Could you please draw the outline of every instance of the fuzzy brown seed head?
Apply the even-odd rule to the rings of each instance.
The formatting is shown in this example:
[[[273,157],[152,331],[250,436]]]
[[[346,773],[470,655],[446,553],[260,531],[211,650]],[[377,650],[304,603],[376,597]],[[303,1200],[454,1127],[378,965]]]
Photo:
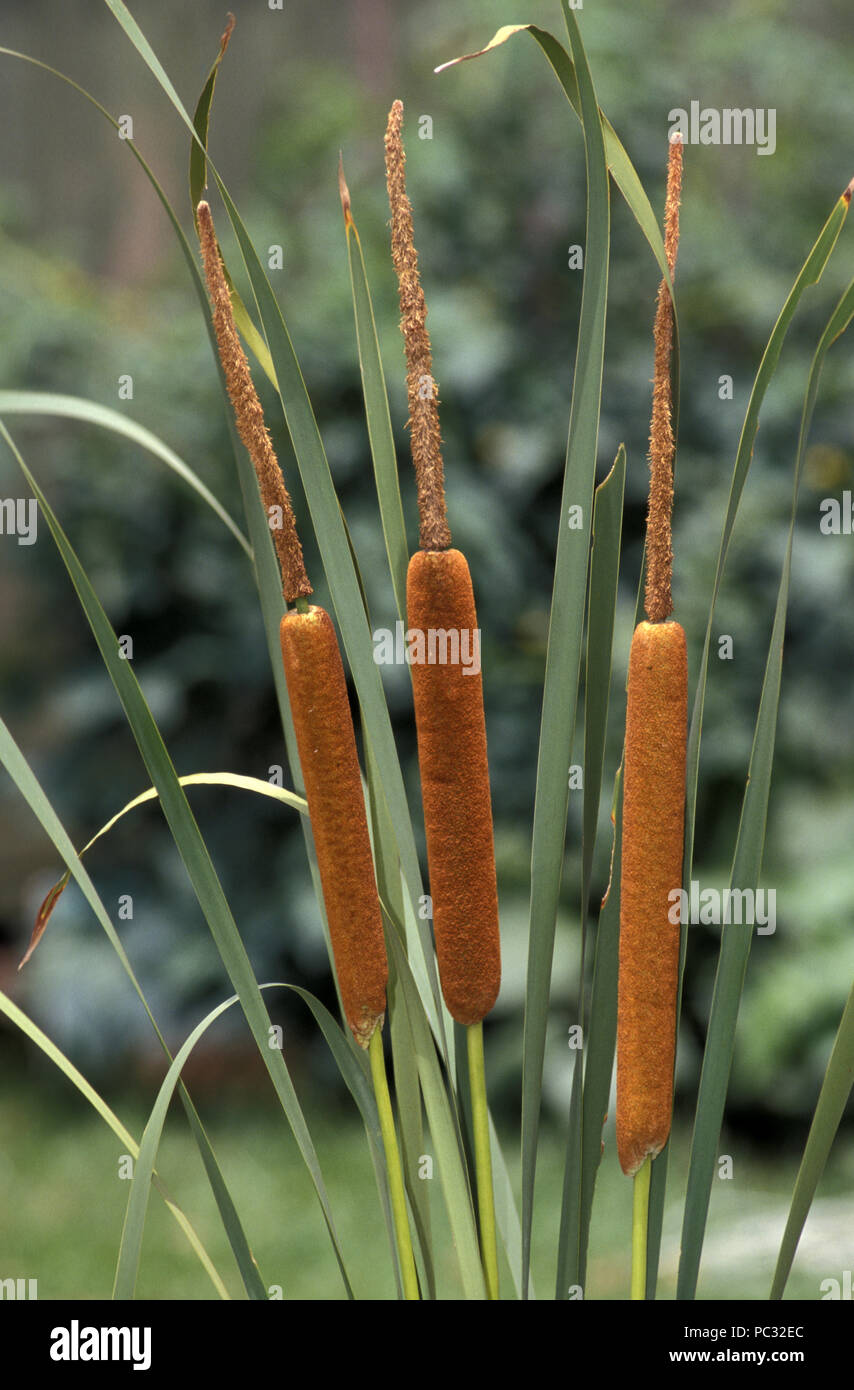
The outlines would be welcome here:
[[[262,410],[234,321],[230,296],[216,239],[210,206],[204,200],[197,207],[197,220],[206,280],[213,311],[213,320],[220,358],[240,437],[248,452],[254,466],[264,507],[268,517],[279,562],[285,599],[289,602],[310,596],[313,591],[306,573],[292,506],[264,419]]]
[[[444,478],[438,408],[438,389],[432,375],[431,343],[426,326],[427,307],[419,277],[411,208],[405,186],[405,157],[401,132],[403,105],[398,99],[393,104],[389,114],[385,140],[385,155],[388,194],[392,217],[392,258],[398,281],[402,331],[406,351],[410,441],[415,471],[420,520],[420,545],[423,550],[444,550],[450,546],[451,536],[446,517]]]
[[[650,476],[646,542],[645,610],[650,622],[662,622],[672,611],[672,558],[671,527],[675,446],[672,427],[672,397],[670,367],[673,333],[673,306],[667,282],[663,278],[659,287],[654,332],[654,378],[649,451]],[[682,141],[678,133],[669,145],[664,243],[671,281],[674,277],[679,237],[679,208],[682,172]]]
[[[366,1048],[376,1027],[382,1024],[386,1003],[387,963],[382,922],[352,720],[340,651],[332,621],[324,609],[311,604],[304,614],[292,609],[281,620],[280,634],[284,666],[341,999],[347,1021],[359,1045]]]
[[[481,675],[459,661],[442,661],[440,652],[438,661],[423,659],[411,665],[435,939],[442,992],[451,1015],[463,1026],[478,1022],[492,1009],[500,988],[501,962],[492,815]],[[463,641],[480,641],[469,567],[459,550],[440,551],[417,551],[410,560],[407,578],[407,615],[409,631],[457,638],[461,655]]]
[[[633,636],[630,656],[625,748],[621,877],[617,1050],[617,1145],[620,1164],[627,1176],[635,1173],[647,1156],[656,1156],[667,1141],[671,1126],[680,935],[679,923],[671,920],[673,891],[681,888],[684,827],[687,712],[687,668],[685,634],[680,624],[640,622]]]

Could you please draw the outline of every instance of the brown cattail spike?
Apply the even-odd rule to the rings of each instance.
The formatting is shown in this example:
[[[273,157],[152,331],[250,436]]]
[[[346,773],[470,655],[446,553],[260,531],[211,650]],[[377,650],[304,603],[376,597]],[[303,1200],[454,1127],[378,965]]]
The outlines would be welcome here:
[[[480,665],[480,637],[468,564],[459,550],[419,551],[410,559],[407,580],[407,608],[420,771],[437,955],[443,996],[451,1014],[462,1026],[479,1022],[491,1009],[499,992],[501,965],[492,815]]]
[[[367,1047],[385,1012],[387,973],[386,951],[352,720],[340,652],[332,621],[324,609],[312,604],[304,614],[293,609],[282,618],[280,629],[282,654],[343,1010],[359,1046]]]
[[[627,1176],[635,1173],[648,1155],[655,1157],[667,1141],[671,1125],[680,935],[672,894],[681,887],[684,823],[687,709],[687,671],[685,633],[677,622],[640,623],[634,633],[630,655],[626,728],[621,877],[617,1055],[617,1145],[620,1164]]]
[[[401,133],[403,104],[397,99],[389,112],[385,143],[385,154],[388,194],[392,217],[392,258],[398,280],[402,331],[404,337],[407,367],[407,384],[411,449],[415,471],[420,520],[420,545],[422,550],[445,550],[451,545],[451,534],[447,523],[438,406],[438,390],[432,375],[431,343],[426,326],[426,304],[419,278],[411,209],[405,186],[405,157]]]
[[[662,622],[673,610],[671,590],[672,568],[671,525],[673,494],[673,469],[675,449],[672,424],[672,398],[670,368],[673,333],[673,306],[666,280],[662,279],[659,289],[654,331],[654,380],[649,450],[650,478],[646,541],[645,611],[650,622]],[[674,277],[679,237],[679,208],[682,172],[682,137],[677,131],[671,138],[668,163],[664,245],[671,281]]]
[[[234,321],[230,296],[216,239],[210,206],[204,200],[197,207],[197,222],[206,279],[212,305],[214,326],[220,358],[239,433],[254,466],[264,507],[269,519],[280,567],[284,597],[288,603],[310,596],[313,591],[306,573],[292,506],[264,419],[262,410]]]

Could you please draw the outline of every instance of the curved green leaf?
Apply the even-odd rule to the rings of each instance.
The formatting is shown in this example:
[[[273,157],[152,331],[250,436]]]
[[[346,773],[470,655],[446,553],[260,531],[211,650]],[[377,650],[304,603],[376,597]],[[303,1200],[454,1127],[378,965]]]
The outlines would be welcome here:
[[[4,722],[0,718],[0,759],[67,865],[68,871],[62,885],[73,875],[97,919],[105,932],[147,1015],[164,1054],[171,1062],[171,1054],[109,916],[66,832],[25,758]],[[196,1142],[242,1278],[250,1297],[265,1297],[263,1285],[239,1218],[205,1130],[187,1091],[181,1086],[181,1099]],[[40,932],[38,923],[26,959],[32,953],[50,912],[44,916]],[[52,909],[59,892],[55,892],[47,897]]]
[[[452,1111],[422,1000],[396,929],[387,931],[387,942],[401,988],[400,1000],[409,1022],[430,1130],[435,1150],[436,1165],[444,1194],[447,1213],[466,1298],[483,1300],[486,1296],[471,1193],[463,1161],[459,1129]]]
[[[406,621],[406,578],[409,557],[399,483],[397,460],[384,375],[366,270],[358,231],[352,213],[349,193],[343,180],[343,164],[339,170],[359,359],[366,418],[382,525],[399,620]]]
[[[224,785],[251,791],[284,802],[306,815],[308,809],[305,800],[286,790],[261,780],[237,774],[223,773],[189,774],[178,779],[183,787],[194,785]],[[70,869],[53,886],[45,898],[38,916],[28,948],[19,965],[19,970],[29,961],[43,934],[53,910],[70,877]],[[79,852],[79,858],[85,853],[121,819],[132,810],[145,803],[158,798],[156,789],[150,788],[131,800],[104,825]]]
[[[688,739],[686,782],[686,841],[685,848],[686,882],[690,879],[692,863],[700,746],[706,683],[715,609],[725,567],[732,532],[752,459],[762,402],[775,373],[787,332],[801,297],[808,287],[818,282],[834,248],[848,211],[849,199],[844,194],[836,203],[797,277],[780,313],[762,357],[752,389],[739,441],[725,517]]]
[[[194,211],[202,197],[207,182],[207,166],[206,153],[211,105],[220,64],[225,55],[235,24],[235,17],[230,14],[224,31],[221,37],[219,51],[212,65],[194,112],[193,125],[197,139],[191,142],[189,165],[189,187],[191,207]]]
[[[625,449],[621,444],[611,470],[595,492],[587,628],[584,721],[583,804],[581,895],[582,944],[579,977],[579,994],[583,1049],[576,1054],[570,1110],[570,1123],[561,1216],[556,1298],[567,1298],[569,1286],[585,1284],[586,1255],[595,1179],[601,1156],[602,1117],[606,1109],[613,1059],[613,1042],[602,1024],[609,1004],[601,998],[609,961],[604,960],[607,931],[602,911],[597,932],[592,1006],[588,1022],[584,1008],[585,968],[588,904],[600,806],[611,676],[612,644],[618,585],[626,463]],[[603,1101],[599,1115],[595,1107]]]
[[[798,1174],[769,1298],[774,1301],[782,1297],[804,1224],[854,1083],[854,986],[852,986],[843,1014],[828,1064]]]
[[[532,845],[530,923],[523,1052],[522,1161],[522,1288],[528,1287],[538,1131],[555,928],[561,884],[568,799],[568,775],[576,715],[601,400],[610,239],[609,189],[601,122],[588,64],[574,14],[563,6],[579,82],[587,171],[587,222],[581,310],[572,392],[566,463],[561,500],[553,592],[549,622],[545,680],[538,757]],[[581,507],[581,526],[569,529],[570,508]]]
[[[267,1046],[271,1024],[252,967],[209,854],[161,736],[128,660],[121,659],[115,634],[83,568],[46,499],[2,422],[0,429],[36,497],[73,584],[131,728],[151,780],[157,790],[167,823],[227,972],[237,992],[246,1018],[313,1182],[348,1295],[353,1297],[317,1156],[283,1056]]]
[[[160,459],[198,494],[231,532],[251,559],[252,549],[246,537],[227,512],[192,469],[153,433],[109,407],[77,397],[30,391],[0,391],[0,416],[15,414],[54,416],[81,420],[125,437]]]
[[[600,109],[605,156],[609,171],[643,234],[673,295],[673,289],[659,225],[642,184],[628,155],[609,120]],[[543,52],[576,116],[581,120],[582,109],[576,63],[560,42],[549,32],[534,24],[502,25],[484,49],[449,60],[435,69],[437,73],[463,62],[485,55],[500,46],[516,33],[529,32]]]
[[[86,1079],[37,1025],[4,993],[0,990],[0,1010],[32,1041],[37,1045],[82,1094],[117,1137],[135,1161],[139,1156],[139,1146],[112,1110]],[[199,1258],[220,1298],[227,1300],[230,1296],[213,1263],[189,1220],[174,1200],[159,1175],[153,1171],[151,1180]]]
[[[421,875],[402,776],[378,666],[373,659],[373,641],[342,513],[311,403],[287,327],[265,271],[238,212],[220,178],[216,178],[249,275],[276,372],[280,402],[289,431],[342,638],[359,699],[365,735],[369,738],[380,776],[379,784],[387,804],[409,892],[416,903],[421,895]],[[445,1040],[447,1014],[439,989],[432,945],[427,924],[416,919],[416,930],[408,937],[408,955],[438,1039]]]
[[[752,927],[730,927],[723,930],[699,1088],[685,1202],[677,1293],[678,1300],[695,1298],[704,1233],[732,1059],[737,1019],[752,939]],[[854,317],[854,285],[852,281],[826,326],[812,360],[802,414],[795,464],[791,513],[787,542],[730,879],[730,888],[755,890],[758,884],[764,846],[782,671],[782,660],[798,497],[806,449],[825,353]],[[722,556],[730,533],[725,529]]]

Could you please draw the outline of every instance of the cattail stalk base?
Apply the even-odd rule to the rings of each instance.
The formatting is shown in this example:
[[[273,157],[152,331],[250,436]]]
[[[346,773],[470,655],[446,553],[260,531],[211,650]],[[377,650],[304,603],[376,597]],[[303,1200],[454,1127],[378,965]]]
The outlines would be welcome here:
[[[381,1028],[376,1028],[370,1041],[369,1052],[374,1093],[376,1099],[385,1154],[390,1198],[404,1298],[409,1301],[421,1300],[407,1211],[405,1189],[399,1148],[395,1129],[384,1058]]]
[[[646,1297],[648,1228],[649,1199],[651,1178],[651,1159],[647,1157],[634,1176],[633,1191],[632,1260],[631,1275],[631,1301],[643,1301]]]
[[[498,1258],[489,1129],[489,1117],[485,1081],[485,1069],[482,1021],[467,1027],[467,1047],[471,1098],[481,1255],[488,1300],[499,1300]]]

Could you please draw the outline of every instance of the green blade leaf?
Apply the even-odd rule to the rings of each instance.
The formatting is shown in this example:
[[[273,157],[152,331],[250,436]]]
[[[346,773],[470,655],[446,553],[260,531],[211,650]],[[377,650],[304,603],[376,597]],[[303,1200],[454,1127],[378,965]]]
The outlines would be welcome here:
[[[735,1030],[751,944],[752,928],[731,926],[723,930],[698,1096],[685,1202],[677,1293],[677,1299],[695,1298],[704,1233],[734,1046]],[[821,337],[811,365],[802,415],[795,465],[791,514],[788,536],[731,874],[730,888],[757,889],[764,847],[782,670],[782,660],[798,497],[806,446],[826,351],[849,324],[854,311],[854,282],[833,312]]]
[[[184,1065],[194,1045],[207,1029],[238,997],[234,996],[208,1014],[191,1034],[172,1061],[144,1130],[138,1153],[135,1157],[133,1174],[120,1244],[112,1297],[116,1299],[129,1300],[134,1298],[149,1194],[161,1135],[167,1111]]]
[[[346,1084],[358,1106],[364,1123],[377,1183],[378,1193],[388,1236],[390,1260],[395,1276],[399,1297],[402,1293],[398,1265],[398,1257],[389,1189],[385,1151],[374,1091],[370,1079],[370,1066],[366,1052],[355,1044],[349,1028],[343,1029],[320,1001],[307,991],[297,986],[289,985],[291,989],[301,997],[314,1015]]]
[[[436,1299],[436,1287],[428,1184],[419,1177],[420,1156],[425,1152],[420,1085],[413,1037],[400,996],[401,986],[391,959],[387,991],[396,1102],[399,1123],[401,1163],[415,1229],[415,1255],[421,1271],[420,1286],[428,1298]],[[379,895],[395,928],[405,941],[405,929],[401,927],[406,909],[406,899],[395,838],[384,799],[377,784],[378,774],[370,743],[365,740],[365,753],[372,836]],[[397,1266],[396,1238],[392,1227],[389,1232]]]
[[[610,172],[645,238],[672,293],[673,289],[659,225],[642,184],[626,151],[609,120],[600,109],[606,161]],[[534,24],[514,24],[501,27],[482,50],[455,58],[439,66],[435,71],[439,72],[463,62],[485,55],[500,46],[516,33],[528,32],[538,44],[551,67],[574,113],[581,119],[582,109],[576,63],[560,42],[549,32]]]
[[[618,586],[626,464],[625,448],[621,444],[611,470],[595,492],[594,503],[589,602],[587,627],[584,728],[584,783],[582,861],[582,921],[586,918],[600,804],[610,690],[613,636]]]
[[[528,1285],[537,1145],[554,937],[561,881],[568,800],[568,774],[576,712],[601,398],[610,235],[608,178],[598,106],[577,23],[571,12],[564,6],[580,88],[587,172],[587,223],[582,298],[550,617],[538,758],[532,846],[530,924],[523,1053],[522,1148],[522,1285]],[[569,530],[570,508],[581,507],[581,526]]]
[[[317,1155],[282,1054],[267,1045],[271,1023],[248,957],[205,844],[159,732],[129,662],[119,657],[118,641],[83,568],[53,512],[2,422],[0,429],[36,497],[76,591],[126,715],[151,780],[158,792],[165,817],[224,965],[238,996],[250,1027],[312,1179],[348,1295],[352,1295]]]
[[[194,282],[196,291],[203,309],[207,308],[206,294],[197,260],[169,201],[150,167],[137,148],[132,140],[123,138],[122,142],[140,165],[169,218]],[[18,59],[42,70],[57,78],[86,99],[111,125],[116,132],[120,132],[119,123],[89,91],[60,71],[41,61],[26,54],[0,46],[0,54]]]
[[[226,188],[209,157],[207,163],[215,177],[237,237],[274,365],[276,386],[291,437],[360,703],[366,733],[372,741],[391,818],[400,839],[401,860],[409,891],[416,902],[421,895],[420,871],[401,773],[377,667],[373,661],[359,590],[342,516],[308,395],[282,314],[264,270]],[[416,930],[408,942],[409,955],[434,1030],[447,1059],[451,1050],[429,933],[416,918]],[[202,143],[168,76],[122,0],[104,0],[196,141]],[[252,485],[244,481],[247,462],[237,450],[245,501],[252,497]],[[279,687],[290,758],[292,725]],[[275,563],[268,529],[264,557]],[[258,575],[262,606],[266,605],[264,575]],[[265,625],[270,643],[269,610],[265,607]],[[258,550],[250,521],[250,533],[257,556]]]
[[[268,796],[291,806],[307,816],[308,809],[306,801],[287,790],[258,779],[238,774],[224,773],[200,773],[179,777],[181,787],[200,785],[222,785],[250,791],[258,795]],[[51,914],[69,879],[67,873],[54,885],[44,900],[27,950],[19,965],[19,970],[29,961],[45,930]],[[130,811],[149,801],[158,799],[157,789],[151,787],[131,800],[104,824],[79,852],[81,858],[101,837],[105,835]]]
[[[677,301],[659,225],[643,186],[629,157],[606,115],[599,109],[608,169],[652,251],[670,291],[673,311],[673,350],[671,360],[672,398],[672,424],[674,440],[678,435],[680,350]],[[482,56],[501,45],[516,33],[528,31],[535,40],[549,63],[575,115],[581,120],[582,108],[575,63],[563,46],[552,34],[533,24],[515,24],[501,27],[484,49],[452,60],[436,68],[437,73],[462,62]]]
[[[199,266],[197,253],[192,249],[169,201],[150,167],[131,140],[123,140],[123,146],[127,147],[143,171],[167,214],[187,265],[204,318],[226,405],[226,415],[244,501],[267,644],[290,763],[300,791],[299,765],[279,646],[279,624],[284,611],[272,538],[263,509],[253,468],[238,437],[228,402],[224,379],[219,361],[207,294]],[[119,123],[92,94],[61,72],[35,58],[1,46],[0,53],[27,63],[56,77],[83,97],[118,131]],[[269,353],[247,316],[240,328],[250,345],[257,339],[256,348],[262,366],[269,362]],[[306,831],[308,854],[316,889],[319,897],[319,883],[310,835]]]
[[[218,184],[242,254],[275,367],[280,401],[295,453],[341,635],[359,699],[365,733],[370,740],[409,892],[416,903],[422,894],[421,877],[403,781],[378,667],[373,658],[373,643],[354,562],[331,473],[299,364],[283,317],[265,271],[234,204],[220,179]],[[416,920],[416,927],[406,941],[410,962],[440,1044],[446,1039],[445,1015],[427,923]]]
[[[366,270],[358,231],[352,215],[349,194],[343,185],[342,196],[359,360],[367,424],[382,526],[399,619],[406,622],[406,578],[409,554],[406,538],[396,455],[386,387]],[[343,184],[343,166],[339,176]]]
[[[146,1013],[165,1056],[171,1062],[171,1054],[110,918],[66,832],[33,772],[4,722],[0,718],[0,759],[67,865],[67,873],[61,886],[73,875],[108,938]],[[266,1293],[231,1196],[223,1177],[210,1142],[188,1093],[182,1084],[181,1099],[196,1142],[239,1269],[249,1296],[266,1298]],[[40,930],[38,924],[23,964],[35,947],[48,919],[44,915]],[[58,896],[57,892],[49,896],[52,907]]]
[[[194,111],[193,122],[195,137],[191,142],[189,161],[189,178],[190,200],[194,223],[198,232],[197,208],[207,184],[207,149],[210,114],[218,70],[227,49],[235,23],[234,16],[230,14],[228,22],[220,41],[220,47]],[[266,344],[251,319],[239,293],[234,285],[223,257],[223,269],[232,302],[232,311],[237,328],[271,383],[275,386],[275,374]]]
[[[486,1296],[470,1188],[463,1161],[459,1128],[450,1104],[428,1019],[402,944],[392,924],[387,933],[387,943],[401,989],[400,996],[412,1036],[422,1090],[450,1227],[466,1299],[484,1300]]]
[[[0,1010],[32,1041],[36,1044],[80,1092],[113,1132],[134,1160],[138,1159],[139,1147],[129,1132],[95,1089],[52,1041],[10,998],[0,991]],[[159,1175],[155,1171],[151,1176],[151,1180],[193,1248],[221,1299],[229,1299],[228,1291],[188,1218],[174,1200]]]
[[[193,135],[197,138],[193,124],[166,72],[139,26],[122,0],[104,0],[108,7],[143,60],[152,72]]]
[[[615,777],[612,817],[613,829],[612,855],[609,882],[601,907],[597,931],[588,1041],[588,1055],[585,1068],[583,1104],[583,1133],[584,1139],[581,1202],[579,1281],[583,1286],[586,1280],[587,1243],[597,1173],[602,1154],[602,1134],[608,1106],[617,1035],[618,979],[620,913],[620,882],[622,827],[623,766],[621,762]]]
[[[229,530],[251,559],[252,549],[246,537],[224,508],[192,469],[153,433],[118,412],[97,403],[76,397],[29,391],[0,391],[0,416],[15,414],[30,414],[82,420],[127,438],[160,459],[199,495]]]
[[[842,1017],[822,1085],[798,1174],[769,1297],[773,1300],[781,1299],[793,1261],[802,1230],[854,1083],[854,986],[852,986]]]
[[[610,689],[613,633],[619,572],[626,457],[622,444],[611,470],[595,491],[586,652],[581,899],[582,943],[579,992],[583,1053],[576,1056],[570,1112],[571,1116],[562,1205],[556,1296],[565,1299],[570,1285],[584,1285],[587,1242],[595,1179],[601,1155],[601,1117],[589,1123],[588,1083],[585,1079],[582,1105],[581,1074],[599,1076],[607,1070],[607,1088],[613,1063],[613,1046],[601,1029],[596,1007],[591,1009],[589,1024],[584,1009],[584,988],[588,901],[599,814]],[[599,925],[596,962],[600,963],[599,944],[603,926]],[[586,1169],[591,1177],[585,1182]]]
[[[788,329],[802,295],[809,286],[818,282],[836,243],[848,210],[849,198],[844,194],[836,203],[798,275],[780,313],[762,357],[752,389],[739,441],[725,517],[688,739],[686,777],[686,837],[685,852],[686,876],[689,880],[692,863],[700,746],[706,683],[715,609],[725,567],[732,532],[752,459],[762,402],[775,373]]]
[[[208,1029],[226,1010],[239,1001],[237,996],[233,996],[208,1013],[190,1034],[173,1060],[162,1083],[144,1131],[136,1159],[118,1257],[113,1293],[113,1299],[134,1299],[148,1202],[148,1196],[166,1116],[183,1068],[196,1044]],[[259,986],[261,990],[276,988],[292,989],[309,1005],[325,1036],[341,1073],[362,1114],[371,1142],[381,1148],[381,1136],[374,1098],[364,1073],[356,1061],[341,1030],[326,1009],[306,990],[285,984],[272,983]]]
[[[219,67],[226,52],[235,24],[234,15],[229,15],[226,27],[221,37],[219,51],[210,70],[193,115],[193,125],[197,139],[192,140],[189,161],[189,181],[190,205],[194,212],[202,196],[207,183],[207,165],[206,154],[211,106]]]

